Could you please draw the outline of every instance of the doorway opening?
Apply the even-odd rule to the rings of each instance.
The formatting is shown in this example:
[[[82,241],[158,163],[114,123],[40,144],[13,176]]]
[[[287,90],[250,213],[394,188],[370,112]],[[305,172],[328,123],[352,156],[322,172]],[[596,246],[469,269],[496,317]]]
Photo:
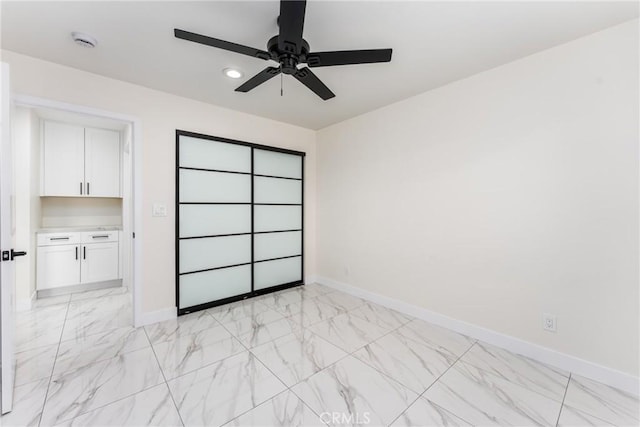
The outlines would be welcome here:
[[[27,96],[13,96],[11,115],[14,181],[11,215],[15,232],[13,246],[26,250],[28,255],[15,262],[15,332],[12,344],[15,360],[15,390],[24,385],[46,380],[53,374],[44,367],[48,355],[56,371],[81,368],[83,364],[101,356],[101,345],[129,334],[140,324],[140,269],[134,261],[140,258],[140,243],[135,238],[135,230],[140,228],[140,182],[135,172],[140,170],[140,122],[129,116]],[[25,363],[36,355],[41,369],[25,369]],[[41,379],[36,377],[46,371],[47,375]]]

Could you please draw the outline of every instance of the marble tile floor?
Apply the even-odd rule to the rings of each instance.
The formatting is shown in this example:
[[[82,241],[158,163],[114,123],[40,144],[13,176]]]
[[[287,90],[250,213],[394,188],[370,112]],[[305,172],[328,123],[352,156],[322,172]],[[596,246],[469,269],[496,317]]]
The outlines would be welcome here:
[[[136,329],[131,326],[130,296],[122,290],[100,291],[41,300],[32,311],[18,314],[18,347],[14,411],[0,418],[0,426],[322,426],[327,425],[413,426],[466,425],[621,426],[640,425],[638,398],[594,381],[540,363],[318,284],[312,284],[210,309]]]

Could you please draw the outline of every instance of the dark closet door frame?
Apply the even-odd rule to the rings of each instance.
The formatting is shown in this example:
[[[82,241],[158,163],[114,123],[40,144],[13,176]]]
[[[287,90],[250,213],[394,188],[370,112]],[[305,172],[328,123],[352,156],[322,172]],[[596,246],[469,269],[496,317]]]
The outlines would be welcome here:
[[[175,191],[175,283],[176,305],[178,316],[233,302],[298,286],[304,285],[304,169],[304,160],[307,153],[298,151],[264,145],[181,130],[176,130]],[[251,151],[251,172],[247,174],[251,176],[251,284],[251,291],[247,293],[185,308],[180,308],[179,270],[180,250],[180,236],[179,232],[180,214],[179,182],[180,160],[179,156],[181,136],[189,137],[250,147]],[[301,157],[301,246],[301,276],[300,280],[263,289],[254,290],[254,270],[255,262],[254,239],[255,235],[254,226],[254,177],[266,175],[254,174],[254,149],[277,152],[287,154],[296,155]],[[221,170],[217,172],[233,173],[234,172]],[[230,266],[220,268],[226,268]]]

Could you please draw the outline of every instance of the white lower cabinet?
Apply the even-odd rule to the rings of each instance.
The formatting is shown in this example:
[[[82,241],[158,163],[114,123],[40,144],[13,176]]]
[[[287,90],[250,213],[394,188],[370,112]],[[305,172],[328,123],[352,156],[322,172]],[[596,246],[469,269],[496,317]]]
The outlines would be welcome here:
[[[80,283],[90,283],[102,281],[114,280],[118,278],[118,268],[119,262],[118,245],[117,241],[112,243],[96,243],[83,245],[82,249],[83,253],[82,260],[80,264]]]
[[[55,245],[38,247],[37,252],[37,289],[48,289],[79,284],[81,279],[80,272],[79,245]]]
[[[37,289],[41,290],[83,284],[114,280],[119,279],[119,254],[118,231],[98,232],[44,233],[38,234],[37,263]]]

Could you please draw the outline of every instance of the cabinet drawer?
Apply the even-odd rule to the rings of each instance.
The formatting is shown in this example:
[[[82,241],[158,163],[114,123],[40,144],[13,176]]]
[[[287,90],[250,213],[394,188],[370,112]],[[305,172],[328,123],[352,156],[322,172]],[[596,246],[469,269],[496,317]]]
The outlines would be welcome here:
[[[84,243],[95,243],[114,242],[118,242],[118,230],[112,230],[108,231],[100,231],[84,232],[82,233],[81,242]]]
[[[58,232],[56,233],[39,233],[37,236],[37,245],[40,246],[62,245],[71,244],[76,244],[80,243],[81,235],[79,232]]]

